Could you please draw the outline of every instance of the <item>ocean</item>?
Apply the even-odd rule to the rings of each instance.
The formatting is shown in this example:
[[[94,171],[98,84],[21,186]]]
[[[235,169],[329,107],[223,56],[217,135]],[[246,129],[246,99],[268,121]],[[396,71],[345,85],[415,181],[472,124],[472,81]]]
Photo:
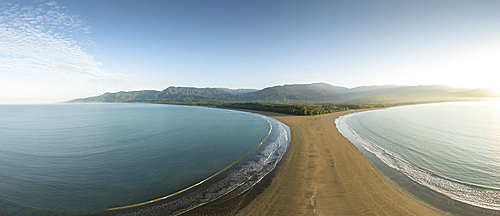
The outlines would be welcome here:
[[[390,167],[399,171],[413,181],[434,191],[461,202],[487,209],[500,210],[500,101],[484,101],[482,102],[455,102],[406,106],[356,113],[343,116],[336,120],[337,127],[342,134],[357,146],[361,147],[374,155]]]
[[[254,185],[273,169],[285,153],[290,141],[290,133],[288,127],[275,119],[255,114],[231,110],[171,105],[130,103],[126,104],[61,104],[39,105],[0,105],[0,214],[16,215],[37,214],[80,214],[139,209],[144,206],[163,202],[163,210],[169,214],[178,214],[223,196],[238,195]]]

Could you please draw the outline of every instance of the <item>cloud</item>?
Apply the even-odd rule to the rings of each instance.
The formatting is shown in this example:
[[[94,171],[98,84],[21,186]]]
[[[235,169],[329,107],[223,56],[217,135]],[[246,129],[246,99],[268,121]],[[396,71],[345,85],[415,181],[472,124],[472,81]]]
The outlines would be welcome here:
[[[90,28],[79,16],[58,5],[55,1],[45,2],[41,1],[37,6],[23,6],[6,2],[0,4],[0,70],[10,71],[50,76],[61,79],[81,80],[87,82],[119,83],[128,81],[129,77],[123,75],[106,73],[101,67],[101,63],[95,60],[94,56],[86,52],[81,46],[85,44],[93,44],[89,40]]]
[[[52,2],[47,2],[44,4],[51,6],[55,6],[58,4],[54,1],[50,1]]]

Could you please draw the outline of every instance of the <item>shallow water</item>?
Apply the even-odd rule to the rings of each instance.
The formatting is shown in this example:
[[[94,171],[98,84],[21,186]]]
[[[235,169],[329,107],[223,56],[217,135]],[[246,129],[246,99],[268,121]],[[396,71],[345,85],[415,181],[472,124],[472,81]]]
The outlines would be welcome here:
[[[470,102],[433,104],[399,107],[347,115],[337,119],[337,127],[350,141],[361,146],[381,159],[384,163],[401,172],[416,182],[453,199],[485,208],[494,209],[500,209],[500,138],[500,104],[494,100],[487,102]]]
[[[196,107],[149,104],[59,104],[55,105],[0,105],[0,212],[12,213],[19,212],[18,208],[27,207],[33,210],[47,210],[55,212],[100,212],[110,208],[131,205],[163,197],[188,187],[214,175],[240,161],[238,170],[232,169],[232,173],[241,173],[242,163],[248,164],[255,163],[255,167],[264,166],[264,162],[259,162],[265,155],[265,148],[271,148],[269,155],[273,153],[279,148],[271,144],[282,142],[277,159],[281,159],[288,144],[282,140],[288,140],[286,128],[273,119],[253,114],[235,111]],[[226,181],[224,188],[232,190],[241,183],[232,178],[232,182]],[[248,177],[256,173],[246,167]],[[221,187],[205,186],[217,191],[222,191]],[[206,202],[216,197],[207,197]],[[270,130],[274,123],[275,130]],[[268,174],[263,171],[260,175]]]

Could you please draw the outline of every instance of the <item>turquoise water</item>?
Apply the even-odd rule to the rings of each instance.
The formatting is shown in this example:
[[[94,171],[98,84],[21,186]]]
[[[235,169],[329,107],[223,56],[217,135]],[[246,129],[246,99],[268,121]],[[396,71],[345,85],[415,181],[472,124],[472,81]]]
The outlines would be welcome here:
[[[386,164],[404,174],[414,181],[451,198],[470,204],[486,208],[500,210],[500,101],[488,101],[486,102],[464,102],[431,104],[400,107],[364,112],[343,116],[336,120],[337,126],[343,135],[351,141],[374,154]]]
[[[269,172],[283,155],[288,143],[287,127],[273,119],[258,115],[236,111],[207,108],[150,104],[59,104],[55,105],[0,105],[0,212],[17,212],[11,207],[60,212],[99,212],[111,208],[131,205],[167,196],[198,183],[229,167],[239,160],[238,169],[230,171],[244,177],[255,175],[257,169]],[[227,192],[236,188],[243,181],[227,173],[216,186],[210,185],[204,188],[211,188],[210,194],[202,190],[197,190],[205,196],[204,202],[208,202]],[[182,212],[195,206],[190,203],[186,202],[173,210]],[[273,164],[268,160],[262,162],[261,158],[269,158],[269,154],[276,154]],[[256,167],[252,169],[244,164],[251,164]],[[262,172],[262,176],[268,173]]]

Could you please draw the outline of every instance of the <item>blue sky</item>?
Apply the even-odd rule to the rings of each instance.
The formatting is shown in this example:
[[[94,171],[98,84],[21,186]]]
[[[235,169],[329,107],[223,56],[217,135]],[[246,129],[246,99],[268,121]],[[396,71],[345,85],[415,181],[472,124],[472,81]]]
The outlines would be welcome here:
[[[62,0],[58,1],[2,0],[0,4],[0,103],[51,103],[123,90],[162,89],[173,86],[247,88],[259,89],[275,85],[322,82],[347,87],[366,85],[429,85],[438,84],[456,87],[497,87],[500,76],[500,1],[447,1],[443,0],[421,1],[233,1],[226,0],[192,1]]]

